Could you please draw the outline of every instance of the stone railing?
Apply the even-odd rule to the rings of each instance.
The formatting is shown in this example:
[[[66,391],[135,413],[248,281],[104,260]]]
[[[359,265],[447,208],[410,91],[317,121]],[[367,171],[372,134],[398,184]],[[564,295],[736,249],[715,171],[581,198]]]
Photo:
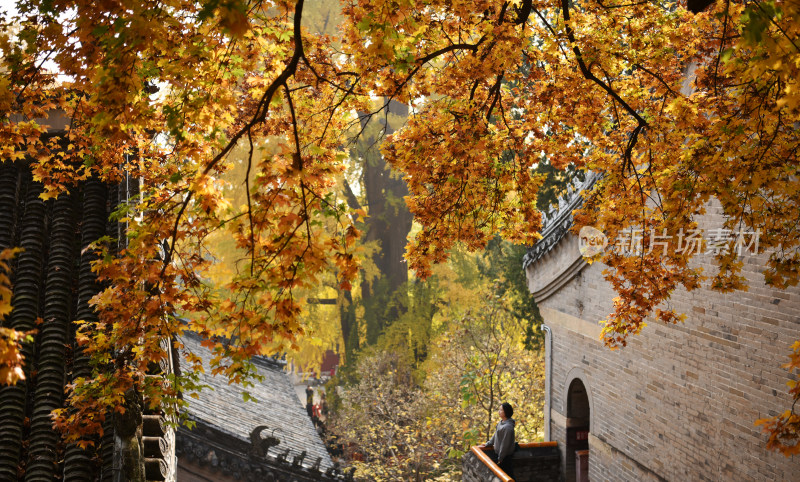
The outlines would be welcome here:
[[[485,453],[493,449],[474,446],[462,457],[462,481],[470,482],[558,482],[560,475],[560,453],[556,442],[540,442],[536,443],[522,443],[512,457],[514,470],[514,479],[507,474]]]

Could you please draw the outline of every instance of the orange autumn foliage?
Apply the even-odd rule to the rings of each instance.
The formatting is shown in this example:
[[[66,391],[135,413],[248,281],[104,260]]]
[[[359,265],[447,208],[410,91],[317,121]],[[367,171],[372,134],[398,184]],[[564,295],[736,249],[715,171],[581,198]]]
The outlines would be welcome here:
[[[21,351],[21,342],[30,341],[29,334],[5,327],[0,327],[0,385],[9,385],[25,378],[23,370],[24,358]],[[10,271],[8,263],[14,257],[18,250],[14,249],[5,249],[0,254],[0,322],[12,311],[12,291],[9,277]]]
[[[350,0],[342,2],[345,21],[337,40],[307,31],[303,24],[304,1],[159,2],[21,1],[22,13],[1,33],[0,153],[4,159],[32,158],[35,176],[53,197],[90,176],[113,182],[127,172],[143,181],[142,197],[117,213],[128,225],[126,250],[102,256],[94,268],[108,288],[93,299],[101,321],[80,331],[86,350],[101,364],[115,354],[114,370],[71,386],[72,413],[59,421],[75,438],[98,428],[87,415],[113,407],[131,386],[149,394],[151,400],[176,401],[183,382],[163,383],[144,377],[147,363],[167,357],[162,341],[192,329],[210,340],[213,370],[238,381],[249,374],[248,357],[292,348],[305,331],[299,320],[306,291],[331,272],[347,290],[358,272],[355,217],[336,190],[352,138],[363,126],[364,117],[382,117],[386,106],[370,112],[375,96],[400,101],[413,107],[408,124],[382,144],[385,157],[410,186],[406,202],[422,229],[408,247],[409,265],[424,277],[457,241],[478,249],[498,233],[515,242],[535,243],[542,223],[535,201],[543,180],[531,170],[543,158],[560,169],[570,164],[603,175],[576,218],[576,226],[594,225],[613,239],[630,227],[658,233],[690,228],[712,198],[721,204],[728,229],[761,230],[760,247],[771,252],[764,281],[777,288],[796,285],[800,276],[798,160],[800,7],[792,0],[763,3],[720,1],[696,15],[677,3],[548,0]],[[624,345],[651,314],[665,322],[679,322],[681,314],[659,308],[676,288],[696,289],[705,276],[690,266],[691,254],[656,250],[643,256],[606,255],[607,277],[620,295],[603,331],[608,346]],[[224,231],[244,254],[229,282],[217,286],[206,276],[214,263],[206,242],[217,231]],[[747,287],[734,252],[719,255],[711,286],[724,292]],[[231,206],[219,179],[234,162],[246,162],[246,206]],[[63,144],[42,140],[47,113],[61,108],[72,121]],[[798,431],[792,410],[772,422],[772,433]],[[778,435],[769,444],[791,454],[800,451],[796,439]],[[51,63],[60,77],[44,70]]]

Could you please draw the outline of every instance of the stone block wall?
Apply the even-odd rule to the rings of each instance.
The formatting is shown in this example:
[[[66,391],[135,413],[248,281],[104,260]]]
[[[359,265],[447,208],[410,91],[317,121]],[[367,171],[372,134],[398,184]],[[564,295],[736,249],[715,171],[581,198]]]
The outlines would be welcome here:
[[[502,482],[500,478],[495,475],[477,456],[470,451],[468,451],[462,458],[462,482]]]
[[[521,449],[514,453],[513,457],[514,463],[514,478],[515,482],[558,482],[560,477],[561,458],[558,447],[548,447],[544,448]]]
[[[800,289],[780,290],[765,287],[761,272],[766,257],[755,257],[745,256],[745,275],[751,284],[749,291],[723,294],[704,288],[691,292],[679,291],[673,294],[669,305],[689,318],[682,324],[668,325],[652,320],[639,336],[630,336],[628,347],[612,351],[599,342],[600,327],[597,323],[612,311],[613,290],[602,276],[603,265],[598,263],[588,266],[540,304],[543,318],[552,331],[551,440],[557,440],[566,458],[567,393],[570,382],[578,377],[587,389],[590,407],[589,474],[592,481],[614,480],[799,480],[800,457],[788,458],[765,449],[766,435],[753,423],[756,419],[777,414],[792,406],[786,385],[788,372],[780,366],[787,361],[791,344],[800,337]],[[712,207],[701,226],[707,230],[720,224],[720,211]],[[697,260],[707,273],[715,272],[710,256]],[[528,268],[528,278],[553,274],[538,272],[536,263]]]
[[[514,482],[558,482],[560,478],[560,453],[558,447],[537,447],[533,448],[522,448],[513,454],[514,466]],[[462,457],[462,480],[466,482],[500,482],[499,478],[480,460],[470,451]]]

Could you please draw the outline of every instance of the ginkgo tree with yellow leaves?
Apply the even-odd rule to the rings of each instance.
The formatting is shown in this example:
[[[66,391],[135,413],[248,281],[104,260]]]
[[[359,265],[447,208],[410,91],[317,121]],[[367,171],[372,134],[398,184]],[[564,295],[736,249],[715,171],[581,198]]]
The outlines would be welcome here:
[[[147,363],[168,357],[161,340],[175,340],[187,329],[200,333],[213,352],[212,369],[236,381],[249,374],[247,358],[295,347],[304,330],[300,320],[308,290],[324,276],[334,276],[341,290],[351,289],[358,273],[357,215],[337,189],[351,142],[359,134],[364,116],[385,116],[388,103],[373,109],[376,96],[408,105],[413,113],[404,127],[384,140],[383,155],[408,184],[407,206],[421,228],[407,248],[408,265],[424,278],[457,241],[477,250],[498,234],[514,242],[534,244],[542,223],[535,201],[544,178],[531,170],[543,157],[557,169],[570,165],[602,174],[576,218],[576,226],[595,225],[612,237],[632,226],[657,233],[691,227],[712,198],[721,204],[728,228],[761,229],[760,247],[771,251],[764,282],[775,287],[796,286],[800,270],[797,173],[800,91],[798,87],[800,6],[794,1],[719,1],[696,13],[681,3],[547,0],[343,0],[341,35],[335,39],[304,29],[304,0],[156,1],[19,0],[16,15],[2,19],[0,81],[0,154],[5,161],[28,159],[46,198],[59,197],[87,178],[113,183],[126,174],[141,179],[142,195],[116,214],[127,223],[125,250],[101,256],[94,268],[106,289],[92,300],[100,321],[82,325],[80,338],[86,352],[101,361],[114,354],[110,372],[71,387],[70,409],[57,420],[72,440],[101,429],[90,414],[108,411],[131,389],[149,394],[151,400],[176,399],[183,385],[145,377]],[[694,290],[703,279],[689,264],[691,254],[671,251],[630,258],[607,254],[608,278],[620,296],[603,332],[608,346],[622,346],[651,313],[664,322],[678,322],[680,314],[658,308],[678,286]],[[242,252],[241,262],[225,281],[210,282],[209,239],[224,231]],[[768,423],[771,447],[797,454],[800,418],[792,409]],[[719,256],[711,287],[725,291],[745,288],[740,263],[732,253]],[[231,206],[218,180],[237,161],[244,162],[245,206]],[[48,114],[61,109],[71,121],[61,140],[44,138]],[[798,344],[789,370],[797,369]],[[188,325],[175,315],[190,315]]]

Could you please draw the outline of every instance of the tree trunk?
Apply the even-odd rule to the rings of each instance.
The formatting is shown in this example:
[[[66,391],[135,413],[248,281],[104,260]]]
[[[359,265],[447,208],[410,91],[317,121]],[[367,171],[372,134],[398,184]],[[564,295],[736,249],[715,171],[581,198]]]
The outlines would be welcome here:
[[[343,364],[348,364],[352,361],[355,354],[359,347],[359,341],[357,323],[351,290],[342,290],[339,302],[339,313],[345,352],[343,360]]]
[[[413,220],[403,198],[409,194],[404,180],[391,177],[391,171],[381,155],[373,137],[367,137],[359,145],[364,146],[371,146],[359,154],[365,159],[364,168],[364,183],[369,215],[364,241],[379,241],[380,249],[372,258],[381,274],[379,279],[371,285],[365,281],[361,286],[367,329],[367,344],[374,344],[387,325],[398,318],[401,313],[397,305],[391,302],[395,291],[408,281],[408,269],[403,257],[408,236]],[[394,101],[390,101],[388,108],[390,114],[404,117],[408,116],[408,107]],[[386,128],[387,135],[396,131],[390,120]]]
[[[123,414],[117,413],[113,415],[116,446],[115,456],[117,460],[114,465],[119,469],[113,474],[113,482],[145,482],[145,459],[143,451],[143,431],[142,404],[141,397],[134,390],[130,390],[125,394],[124,405],[126,409]]]
[[[44,255],[44,238],[46,215],[44,203],[39,197],[43,187],[38,183],[30,183],[27,192],[20,242],[20,246],[25,250],[19,255],[17,266],[12,302],[14,308],[9,318],[9,326],[15,330],[26,331],[36,328],[35,321],[39,315],[40,292],[42,279],[42,267]],[[26,379],[14,385],[0,388],[0,480],[17,480],[23,437],[23,424],[26,413],[28,387],[31,382],[31,364],[34,359],[34,347],[32,343],[23,343],[21,351],[25,359],[24,371]]]

